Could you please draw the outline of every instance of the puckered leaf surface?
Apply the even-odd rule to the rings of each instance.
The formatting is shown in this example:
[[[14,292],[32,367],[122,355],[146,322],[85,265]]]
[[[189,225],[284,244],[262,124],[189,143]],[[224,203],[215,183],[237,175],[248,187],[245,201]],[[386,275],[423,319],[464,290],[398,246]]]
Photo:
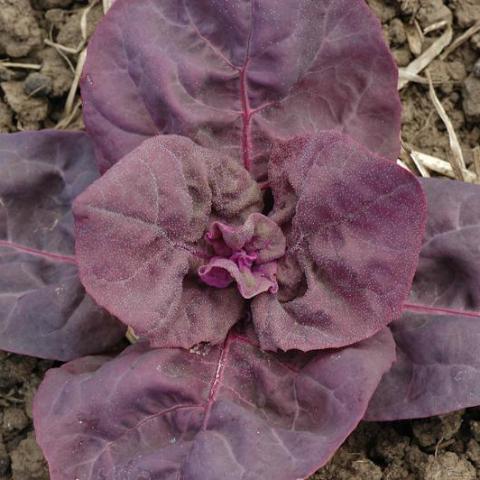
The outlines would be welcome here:
[[[400,316],[402,305],[408,294],[417,263],[425,221],[425,200],[420,185],[414,176],[391,162],[379,159],[344,135],[334,132],[325,132],[313,137],[300,137],[278,146],[273,153],[269,168],[269,178],[274,196],[274,207],[271,216],[284,230],[287,240],[287,256],[278,261],[277,279],[279,284],[278,294],[261,294],[252,300],[253,322],[263,348],[273,350],[336,348],[367,338]]]
[[[366,418],[373,420],[389,420],[430,416],[480,404],[480,187],[456,181],[433,179],[422,179],[428,201],[428,222],[418,268],[409,301],[404,306],[405,312],[401,319],[394,322],[391,327],[396,341],[398,358],[391,371],[385,375],[370,405]]]
[[[252,213],[243,225],[235,228],[214,221],[206,235],[206,241],[213,247],[213,256],[207,264],[201,267],[198,272],[202,281],[212,286],[222,288],[229,285],[235,281],[238,289],[243,298],[249,299],[263,292],[275,292],[279,289],[276,280],[276,260],[284,255],[286,245],[285,238],[279,226],[267,217],[259,213]]]
[[[49,371],[35,398],[34,412],[36,436],[49,462],[51,480],[137,480],[141,479],[184,480],[264,480],[269,477],[278,480],[294,480],[307,477],[326,462],[357,424],[364,412],[369,399],[384,371],[389,368],[394,357],[394,343],[387,329],[368,340],[346,349],[319,353],[278,355],[261,352],[249,337],[232,332],[222,346],[192,352],[176,349],[151,349],[141,344],[130,347],[114,360],[103,357],[86,357]]]
[[[73,218],[70,208],[73,199],[98,176],[91,143],[86,134],[48,131],[0,135],[0,349],[38,357],[67,360],[80,356],[104,351],[120,340],[124,332],[122,325],[94,303],[81,286],[74,257]]]
[[[117,0],[91,39],[82,85],[86,126],[94,139],[100,160],[100,168],[104,171],[147,138],[161,133],[185,135],[204,146],[227,151],[249,167],[252,163],[257,177],[264,175],[272,142],[297,135],[331,129],[344,131],[373,151],[393,160],[399,153],[400,104],[397,91],[397,70],[383,39],[380,25],[363,0],[135,0]]]
[[[222,343],[232,325],[242,316],[243,301],[234,286],[224,289],[210,287],[200,281],[197,271],[204,260],[203,235],[213,221],[221,220],[231,224],[242,224],[251,213],[261,209],[262,202],[259,188],[244,168],[226,155],[197,146],[190,139],[171,135],[156,137],[145,142],[119,162],[84,192],[75,202],[74,209],[76,220],[76,252],[83,284],[97,302],[134,329],[137,335],[148,337],[154,346],[189,347],[201,342]]]

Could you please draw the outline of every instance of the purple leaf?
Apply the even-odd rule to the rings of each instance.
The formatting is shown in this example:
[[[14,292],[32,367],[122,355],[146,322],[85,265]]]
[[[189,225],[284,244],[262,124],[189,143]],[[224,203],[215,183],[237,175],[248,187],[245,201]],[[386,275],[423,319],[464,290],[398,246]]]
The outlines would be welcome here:
[[[459,409],[480,405],[480,315],[475,318],[470,318],[463,315],[406,312],[401,319],[394,322],[391,327],[397,346],[397,360],[390,372],[385,375],[370,405],[366,416],[366,420],[393,420],[418,418],[444,414]]]
[[[271,218],[281,225],[287,238],[287,255],[279,261],[277,275],[279,290],[278,295],[262,294],[252,300],[253,321],[263,349],[273,350],[337,348],[368,338],[400,315],[402,304],[408,294],[417,263],[425,221],[424,197],[420,185],[414,176],[391,162],[379,159],[347,137],[336,132],[325,132],[315,137],[298,138],[279,146],[273,153],[269,169],[270,181],[274,196],[274,207]]]
[[[242,315],[243,301],[234,286],[223,289],[211,288],[199,280],[198,271],[208,257],[203,234],[214,220],[241,225],[251,213],[262,209],[261,191],[245,169],[223,154],[197,146],[189,139],[176,136],[159,136],[145,142],[87,189],[75,202],[76,232],[76,251],[83,284],[96,301],[133,328],[138,335],[148,337],[154,346],[183,347],[188,348],[200,342],[222,343],[230,328]]]
[[[49,131],[0,135],[0,349],[33,356],[63,360],[68,360],[80,356],[104,351],[118,342],[124,334],[122,325],[97,306],[85,292],[80,282],[73,253],[73,219],[70,208],[73,198],[98,176],[91,144],[86,134]]]
[[[36,435],[49,463],[51,480],[131,480],[150,479],[217,480],[264,479],[295,480],[309,476],[327,461],[358,423],[379,380],[394,358],[394,344],[387,329],[370,339],[342,350],[317,353],[280,355],[263,353],[247,336],[231,333],[222,346],[190,352],[176,349],[151,350],[140,344],[130,347],[110,362],[106,357],[87,357],[49,371],[35,398],[34,411]]]
[[[384,378],[370,405],[367,416],[368,420],[389,420],[437,415],[463,408],[480,405],[480,211],[480,187],[456,181],[433,179],[424,180],[423,184],[428,198],[428,222],[420,259],[409,302],[404,305],[405,312],[401,319],[393,323],[392,329],[397,345],[398,359],[391,371]]]
[[[345,132],[373,151],[394,161],[399,151],[400,105],[397,90],[397,70],[384,41],[380,25],[363,0],[252,0],[248,1],[214,0],[117,0],[91,39],[82,85],[86,126],[94,139],[100,159],[100,168],[104,171],[146,139],[162,133],[183,135],[206,147],[221,149],[233,155],[258,177],[264,175],[272,143],[302,134],[334,129]]]
[[[463,310],[480,310],[480,243],[479,239],[480,225],[480,187],[456,181],[433,179],[421,180],[428,198],[428,221],[424,240],[410,300],[410,303],[438,307],[444,307]]]

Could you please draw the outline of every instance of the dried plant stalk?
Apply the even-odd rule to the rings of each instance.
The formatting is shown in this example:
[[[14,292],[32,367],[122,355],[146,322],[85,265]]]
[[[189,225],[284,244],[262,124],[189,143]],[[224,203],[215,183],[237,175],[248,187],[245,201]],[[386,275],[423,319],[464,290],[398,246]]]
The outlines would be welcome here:
[[[416,75],[426,68],[450,43],[452,39],[453,33],[451,26],[448,25],[445,32],[422,54],[410,63],[407,67],[400,69],[401,75],[403,75],[399,82],[398,88],[399,90],[408,84],[409,80],[404,77],[410,74]]]
[[[72,112],[74,104],[75,97],[79,84],[86,58],[87,52],[85,48],[80,54],[78,58],[77,65],[75,71],[75,75],[67,98],[65,106],[65,116],[69,116]]]
[[[408,24],[405,26],[405,30],[409,47],[411,51],[415,56],[419,56],[422,52],[424,37],[423,33],[416,19],[413,24]]]
[[[413,162],[418,171],[422,177],[427,178],[431,176],[430,174],[421,161],[419,161],[416,155],[416,153],[410,146],[403,142],[402,143],[402,148],[401,155],[404,155],[409,157]]]
[[[477,183],[479,183],[480,185],[480,146],[478,146],[472,150],[473,160],[473,164],[474,168],[477,178]]]
[[[423,33],[426,34],[433,32],[437,30],[442,29],[448,25],[450,23],[446,20],[441,20],[441,21],[434,23],[425,28]]]
[[[135,333],[132,327],[129,326],[128,328],[125,336],[130,343],[133,344],[137,343],[139,339],[139,338]]]
[[[455,39],[451,45],[444,51],[440,57],[443,60],[451,53],[465,42],[471,37],[480,31],[480,21],[478,21],[461,35]]]
[[[80,115],[82,104],[80,99],[78,99],[73,108],[71,113],[68,115],[64,115],[62,119],[55,125],[54,129],[59,130],[69,129],[71,125]]]
[[[49,39],[45,39],[44,42],[45,44],[54,48],[58,51],[62,51],[68,54],[76,55],[80,52],[84,45],[84,44],[83,40],[79,46],[75,48],[65,46],[57,43]]]
[[[88,38],[87,31],[87,24],[88,16],[91,10],[98,4],[100,0],[94,0],[91,4],[84,9],[80,20],[80,26],[81,30],[82,38],[84,42],[87,42],[87,36]]]
[[[108,13],[107,12],[111,7],[114,2],[114,0],[103,0],[103,7],[104,13]]]
[[[423,84],[428,84],[428,80],[425,78],[419,75],[411,73],[403,69],[399,69],[399,80],[400,82],[404,81],[408,83],[409,82],[413,82]]]
[[[410,155],[415,161],[420,163],[426,168],[438,174],[452,178],[456,178],[452,167],[450,163],[446,161],[430,155],[415,150],[411,150]],[[470,171],[466,169],[462,172],[466,181],[470,183],[475,183],[477,179],[477,175]]]
[[[454,172],[457,179],[466,181],[465,180],[463,171],[467,169],[466,168],[462,150],[457,136],[455,130],[451,121],[443,106],[437,96],[431,80],[430,72],[427,72],[427,76],[429,83],[429,96],[436,110],[443,122],[448,132],[450,147],[452,154],[449,158],[451,164]]]
[[[412,172],[411,171],[407,164],[400,159],[397,159],[396,164],[397,162],[397,165],[410,172]]]
[[[29,63],[21,63],[5,61],[0,61],[0,65],[1,67],[10,68],[16,68],[30,70],[40,70],[42,66],[42,65],[35,64]]]

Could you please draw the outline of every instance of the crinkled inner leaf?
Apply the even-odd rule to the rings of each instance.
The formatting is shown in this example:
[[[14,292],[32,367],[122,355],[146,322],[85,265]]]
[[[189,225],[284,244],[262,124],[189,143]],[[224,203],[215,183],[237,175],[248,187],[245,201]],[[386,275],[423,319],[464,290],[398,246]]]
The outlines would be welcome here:
[[[189,139],[176,136],[159,136],[145,142],[87,189],[75,202],[74,211],[76,219],[76,252],[83,284],[97,302],[134,329],[137,335],[148,337],[153,346],[183,347],[188,348],[200,342],[222,343],[231,326],[241,318],[243,302],[235,287],[220,290],[208,287],[199,280],[197,270],[206,258],[202,237],[211,221],[221,220],[234,225],[243,223],[250,213],[262,209],[261,192],[246,170],[228,157],[196,145]]]
[[[423,179],[422,183],[427,194],[428,204],[428,222],[418,267],[409,301],[404,306],[405,314],[391,326],[397,345],[398,359],[390,372],[386,374],[370,405],[367,418],[373,420],[388,420],[432,416],[480,404],[480,208],[480,187],[455,181],[435,179]]]
[[[276,278],[277,266],[275,262],[285,254],[285,238],[279,226],[267,217],[259,213],[252,213],[243,225],[235,228],[216,221],[211,225],[205,237],[207,242],[213,248],[213,255],[206,265],[200,267],[198,273],[203,282],[218,288],[224,288],[235,281],[239,292],[243,298],[249,299],[263,292],[270,292],[274,293],[279,290]]]
[[[98,176],[91,143],[86,134],[47,131],[0,135],[0,349],[39,357],[67,360],[80,356],[104,351],[119,341],[125,329],[106,312],[97,306],[85,292],[80,282],[73,252],[73,218],[71,212],[71,201]]]
[[[400,106],[397,90],[397,70],[384,41],[380,25],[363,0],[181,0],[117,0],[91,40],[82,85],[86,126],[95,140],[102,172],[147,138],[162,133],[184,134],[203,146],[224,150],[255,171],[258,178],[264,175],[272,143],[296,135],[334,129],[346,132],[373,151],[395,161],[399,151]]]
[[[277,295],[261,294],[252,300],[253,322],[263,348],[274,350],[335,348],[353,343],[370,336],[400,315],[402,304],[408,294],[417,263],[425,219],[424,197],[420,185],[414,176],[391,162],[380,160],[346,136],[336,132],[325,132],[313,137],[300,137],[281,145],[274,151],[269,168],[270,182],[274,196],[274,209],[270,217],[281,225],[287,237],[287,256],[278,262],[277,277],[280,289]]]
[[[368,340],[343,350],[308,354],[273,355],[262,352],[250,338],[232,332],[222,346],[190,352],[176,349],[151,350],[140,344],[130,347],[114,360],[90,356],[49,371],[35,398],[34,415],[37,438],[48,460],[52,480],[140,479],[145,478],[197,480],[264,480],[269,477],[278,480],[294,480],[307,477],[327,461],[360,420],[370,397],[384,371],[390,367],[394,357],[394,346],[390,333],[386,330]]]

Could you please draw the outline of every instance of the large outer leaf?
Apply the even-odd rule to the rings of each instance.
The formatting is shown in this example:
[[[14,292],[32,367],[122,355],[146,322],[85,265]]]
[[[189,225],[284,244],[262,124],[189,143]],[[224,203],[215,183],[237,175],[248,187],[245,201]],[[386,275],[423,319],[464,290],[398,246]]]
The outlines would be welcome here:
[[[67,360],[88,354],[101,352],[119,341],[125,331],[119,322],[97,306],[85,292],[79,280],[73,252],[73,219],[70,209],[72,199],[98,176],[91,144],[85,133],[47,132],[0,135],[0,349],[40,357]]]
[[[336,132],[325,132],[315,137],[298,138],[279,146],[273,153],[269,173],[275,204],[271,217],[283,227],[287,238],[287,256],[278,262],[279,295],[261,294],[252,300],[253,322],[263,348],[274,350],[334,348],[350,344],[369,337],[400,315],[402,305],[408,294],[417,263],[425,221],[425,200],[420,185],[414,176],[391,162],[380,160],[347,137]]]
[[[428,200],[428,221],[426,234],[409,302],[404,306],[405,312],[401,319],[393,323],[392,329],[397,345],[398,359],[391,371],[385,376],[369,407],[367,418],[374,420],[387,420],[431,416],[462,408],[480,405],[480,187],[459,182],[446,180],[430,179],[423,181]]]
[[[205,258],[202,248],[203,235],[213,220],[221,219],[229,223],[243,223],[250,213],[261,209],[261,191],[245,169],[226,156],[196,145],[189,139],[172,135],[156,137],[146,141],[87,189],[75,202],[74,211],[76,219],[76,252],[83,284],[96,301],[127,324],[133,326],[137,334],[149,338],[153,346],[183,347],[188,348],[200,342],[222,343],[232,325],[241,318],[243,302],[235,287],[220,289],[209,287],[199,280],[197,270]]]
[[[88,357],[49,371],[35,398],[34,415],[37,438],[49,462],[51,480],[138,480],[143,479],[182,480],[294,480],[306,477],[326,462],[357,424],[383,372],[389,368],[394,357],[394,346],[390,333],[386,330],[371,339],[344,350],[307,354],[277,355],[262,353],[248,337],[231,333],[223,346],[193,353],[182,350],[161,349],[151,350],[141,345],[132,346],[111,362],[104,357]]]
[[[248,166],[253,162],[258,177],[265,173],[265,165],[273,141],[286,139],[296,135],[328,129],[344,131],[375,152],[394,160],[399,152],[400,105],[397,92],[397,71],[383,39],[380,24],[362,0],[117,0],[91,40],[82,85],[86,126],[94,139],[100,159],[100,168],[104,171],[147,138],[160,133],[172,133],[187,136],[204,146],[225,149]]]

